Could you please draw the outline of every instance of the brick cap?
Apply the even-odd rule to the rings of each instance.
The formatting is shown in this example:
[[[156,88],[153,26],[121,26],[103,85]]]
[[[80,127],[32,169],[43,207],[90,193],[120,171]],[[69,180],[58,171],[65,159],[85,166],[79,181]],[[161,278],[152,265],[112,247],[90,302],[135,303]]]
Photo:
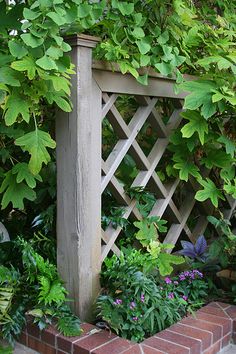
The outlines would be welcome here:
[[[65,337],[52,326],[42,332],[38,331],[35,324],[28,322],[25,330],[19,341],[42,354],[93,354],[156,354],[160,353],[169,354],[190,354],[203,354],[216,353],[230,343],[231,338],[235,339],[236,329],[236,306],[219,302],[212,302],[196,312],[196,316],[190,316],[186,317],[177,323],[138,344],[120,338],[114,334],[103,330],[96,330],[96,327],[87,323],[81,324],[84,331],[81,336],[75,337]]]

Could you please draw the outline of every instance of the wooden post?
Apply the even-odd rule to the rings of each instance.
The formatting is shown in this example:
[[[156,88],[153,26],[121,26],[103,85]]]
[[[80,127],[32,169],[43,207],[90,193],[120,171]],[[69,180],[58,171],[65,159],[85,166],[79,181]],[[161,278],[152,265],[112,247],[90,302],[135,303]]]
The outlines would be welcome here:
[[[72,92],[71,97],[73,105],[72,113],[59,112],[56,121],[57,158],[57,261],[60,274],[69,293],[69,297],[73,300],[72,307],[82,320],[90,320],[92,311],[92,306],[99,291],[99,275],[101,263],[101,91],[92,77],[92,48],[96,46],[98,39],[90,36],[75,36],[69,40],[72,47],[71,59],[75,66],[76,75],[72,75]]]

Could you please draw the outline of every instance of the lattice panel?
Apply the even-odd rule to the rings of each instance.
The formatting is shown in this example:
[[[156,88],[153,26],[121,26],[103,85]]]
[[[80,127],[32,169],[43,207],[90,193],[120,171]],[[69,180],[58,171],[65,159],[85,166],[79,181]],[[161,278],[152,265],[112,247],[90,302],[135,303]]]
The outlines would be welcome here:
[[[181,203],[176,203],[174,198],[181,189],[182,182],[178,178],[167,183],[163,183],[156,172],[169,144],[169,138],[175,128],[177,128],[181,122],[181,118],[180,114],[182,110],[181,100],[175,100],[175,106],[166,124],[157,105],[159,99],[155,97],[139,96],[135,96],[138,104],[138,108],[127,123],[117,107],[118,94],[114,94],[103,92],[102,97],[103,101],[102,112],[102,118],[106,117],[111,125],[117,138],[115,142],[112,150],[106,160],[102,160],[102,173],[101,192],[103,193],[107,186],[119,204],[124,206],[124,211],[123,218],[128,219],[132,214],[132,218],[139,220],[142,218],[139,211],[136,207],[136,200],[131,200],[125,191],[122,184],[116,176],[116,172],[126,155],[127,154],[131,155],[136,164],[139,172],[133,181],[130,187],[150,187],[157,198],[156,202],[149,216],[159,216],[168,221],[169,227],[164,242],[175,245],[182,234],[185,234],[191,241],[195,241],[197,235],[205,231],[207,225],[207,221],[204,215],[209,214],[209,204],[201,204],[203,210],[199,212],[194,197],[194,192],[197,187],[192,183],[184,184],[185,196]],[[104,231],[102,228],[102,262],[111,250],[119,256],[120,251],[116,242],[119,236],[122,231],[121,227],[114,228],[111,224]],[[139,132],[147,121],[155,132],[157,138],[147,157],[137,140]],[[195,213],[196,221],[194,227],[189,228],[188,223],[189,217]]]

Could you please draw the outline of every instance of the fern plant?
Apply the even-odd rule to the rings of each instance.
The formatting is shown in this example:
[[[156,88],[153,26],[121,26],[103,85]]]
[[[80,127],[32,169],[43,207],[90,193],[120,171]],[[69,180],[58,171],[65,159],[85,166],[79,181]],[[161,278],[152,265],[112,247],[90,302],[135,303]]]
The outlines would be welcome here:
[[[72,336],[79,335],[81,331],[79,318],[72,314],[66,303],[66,298],[67,292],[59,275],[56,266],[43,257],[35,251],[31,243],[26,241],[19,237],[14,243],[14,246],[18,251],[21,256],[21,261],[12,259],[15,266],[7,267],[3,265],[0,266],[0,331],[1,337],[5,339],[12,345],[15,339],[20,335],[22,329],[25,324],[25,314],[31,315],[42,331],[48,324],[55,324],[59,331],[65,335]]]

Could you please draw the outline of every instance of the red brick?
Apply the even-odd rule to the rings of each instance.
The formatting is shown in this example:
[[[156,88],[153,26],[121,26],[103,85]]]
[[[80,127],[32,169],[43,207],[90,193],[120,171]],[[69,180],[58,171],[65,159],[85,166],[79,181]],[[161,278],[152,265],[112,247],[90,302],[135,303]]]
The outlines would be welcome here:
[[[213,342],[214,343],[222,338],[222,333],[223,329],[222,326],[210,323],[211,322],[205,322],[188,317],[179,322],[179,324],[183,324],[188,326],[193,327],[199,330],[200,329],[210,332],[212,336]]]
[[[68,352],[70,353],[72,350],[72,344],[85,337],[86,336],[88,336],[90,331],[97,328],[97,327],[94,326],[89,324],[82,324],[81,327],[83,329],[83,333],[79,336],[71,337],[66,337],[62,335],[61,334],[56,337],[57,341],[57,348],[63,351]]]
[[[51,347],[48,345],[42,342],[41,341],[29,336],[28,339],[28,347],[30,347],[32,349],[37,351],[41,354],[56,354],[56,349]]]
[[[199,310],[196,312],[200,313],[198,312],[203,312],[209,314],[210,314],[223,318],[228,318],[227,314],[224,311],[224,310],[218,307],[218,308],[211,306],[205,306],[203,307]]]
[[[221,348],[223,348],[229,344],[232,337],[232,333],[228,333],[226,336],[225,335],[221,341]]]
[[[212,336],[212,334],[206,331],[200,330],[202,329],[197,329],[192,327],[184,326],[186,325],[177,324],[173,325],[168,329],[176,333],[183,334],[187,337],[190,337],[196,339],[200,341],[202,345],[202,350],[204,350],[208,348],[211,344]]]
[[[143,354],[142,350],[140,346],[141,345],[135,344],[137,345],[134,345],[130,348],[129,349],[122,352],[122,354]],[[112,352],[108,354],[113,354],[113,352]],[[156,352],[155,354],[157,354]]]
[[[231,331],[231,326],[232,322],[230,319],[226,318],[220,318],[216,316],[212,315],[202,312],[197,312],[195,315],[196,319],[201,320],[222,326],[223,330],[223,335],[225,335]]]
[[[94,349],[104,344],[109,342],[115,338],[117,337],[117,336],[111,333],[104,331],[100,331],[100,332],[90,335],[74,343],[73,344],[73,353],[76,354],[86,354],[93,350]]]
[[[98,348],[93,350],[92,353],[95,354],[118,354],[122,353],[126,350],[130,348],[134,345],[133,343],[127,340],[118,337],[106,344],[101,346]]]
[[[41,336],[41,340],[46,343],[49,344],[54,347],[56,346],[56,338],[59,334],[59,332],[53,327],[51,326],[42,331]]]
[[[147,339],[142,343],[151,347],[168,353],[169,354],[189,354],[189,349],[185,347],[175,344],[159,338],[155,337],[151,337]]]
[[[40,331],[38,326],[36,324],[30,323],[27,326],[27,333],[32,336],[36,338],[40,338],[41,334],[41,331]]]
[[[69,354],[63,351],[58,350],[57,349],[56,354]]]
[[[181,345],[190,349],[190,354],[200,354],[201,352],[201,345],[200,341],[197,340],[174,332],[170,331],[168,329],[161,332],[156,335],[155,336],[173,343]]]
[[[225,310],[227,308],[231,305],[230,304],[217,301],[216,304],[220,307]]]
[[[165,352],[152,348],[148,346],[144,345],[141,344],[141,349],[142,347],[143,354],[165,354]]]
[[[203,354],[215,354],[219,353],[219,352],[221,349],[221,341],[219,341],[213,345],[205,351],[204,352]]]
[[[225,311],[230,317],[231,318],[234,320],[235,318],[236,320],[236,306],[230,306],[230,307],[225,310]]]

